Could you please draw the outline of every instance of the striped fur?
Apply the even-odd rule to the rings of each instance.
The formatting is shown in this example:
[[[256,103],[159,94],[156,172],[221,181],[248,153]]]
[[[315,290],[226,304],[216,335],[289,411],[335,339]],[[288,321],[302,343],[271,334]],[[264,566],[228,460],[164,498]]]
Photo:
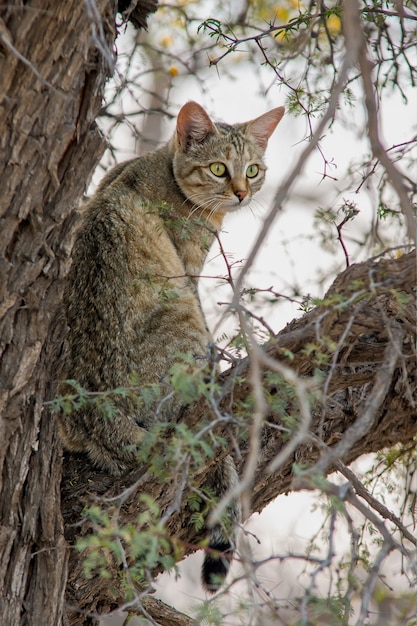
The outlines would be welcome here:
[[[143,384],[156,383],[165,386],[168,399],[157,413],[156,407],[138,406],[128,398],[119,397],[114,400],[115,410],[112,418],[105,418],[90,406],[59,417],[61,437],[68,449],[88,454],[93,464],[117,476],[136,464],[135,450],[141,443],[145,430],[157,419],[171,420],[181,409],[181,402],[170,394],[166,374],[180,352],[205,359],[210,339],[198,297],[196,277],[200,274],[215,232],[220,229],[224,215],[248,203],[263,184],[265,169],[263,156],[267,141],[283,114],[283,107],[275,109],[247,123],[233,126],[215,124],[198,104],[189,101],[179,112],[175,133],[170,142],[159,150],[117,166],[109,172],[83,211],[83,222],[74,246],[73,261],[65,291],[64,302],[68,331],[62,378],[75,380],[85,388],[94,392],[128,386],[132,375]],[[213,531],[204,569],[204,582],[209,591],[218,588],[211,575],[217,572],[224,579],[230,561],[233,541],[217,526]],[[220,497],[237,479],[232,460],[227,458],[213,477],[213,488]],[[230,518],[239,519],[238,506],[230,508]],[[215,558],[213,549],[228,553],[224,559]],[[225,166],[225,174],[219,177],[212,170],[219,171]]]

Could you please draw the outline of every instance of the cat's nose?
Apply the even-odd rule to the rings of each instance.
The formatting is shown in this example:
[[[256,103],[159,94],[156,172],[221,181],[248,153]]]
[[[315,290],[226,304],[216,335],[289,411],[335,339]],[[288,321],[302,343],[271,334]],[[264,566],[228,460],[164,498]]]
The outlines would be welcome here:
[[[247,191],[245,190],[238,190],[234,192],[235,196],[239,199],[239,202],[242,202],[247,195]]]

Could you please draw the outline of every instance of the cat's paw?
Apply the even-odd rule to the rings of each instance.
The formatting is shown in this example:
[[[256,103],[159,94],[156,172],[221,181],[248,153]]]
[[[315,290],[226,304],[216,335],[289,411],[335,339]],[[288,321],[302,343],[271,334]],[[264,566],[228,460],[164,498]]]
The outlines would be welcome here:
[[[133,444],[137,446],[141,445],[143,441],[147,431],[143,428],[139,426],[136,426],[135,428],[133,440]]]

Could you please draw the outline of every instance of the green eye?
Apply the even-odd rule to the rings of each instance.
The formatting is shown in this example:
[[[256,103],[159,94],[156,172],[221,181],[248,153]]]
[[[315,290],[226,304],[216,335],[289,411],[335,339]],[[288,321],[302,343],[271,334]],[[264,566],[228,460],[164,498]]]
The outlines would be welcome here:
[[[221,177],[225,175],[226,173],[226,167],[223,163],[217,162],[210,164],[210,171],[216,176]]]
[[[248,166],[248,167],[246,171],[246,176],[249,178],[253,178],[257,176],[259,172],[259,167],[256,165],[255,164]]]

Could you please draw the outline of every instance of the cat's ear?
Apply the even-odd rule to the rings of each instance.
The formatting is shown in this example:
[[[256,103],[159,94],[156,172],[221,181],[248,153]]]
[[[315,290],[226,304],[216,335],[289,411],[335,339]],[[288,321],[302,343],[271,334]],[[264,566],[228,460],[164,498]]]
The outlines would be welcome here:
[[[268,141],[273,132],[283,116],[285,112],[285,107],[277,107],[246,124],[246,133],[251,135],[260,146],[265,149]]]
[[[188,101],[181,109],[178,115],[176,132],[179,145],[185,152],[194,143],[202,143],[208,135],[216,132],[216,128],[205,110],[197,103],[193,101]]]

